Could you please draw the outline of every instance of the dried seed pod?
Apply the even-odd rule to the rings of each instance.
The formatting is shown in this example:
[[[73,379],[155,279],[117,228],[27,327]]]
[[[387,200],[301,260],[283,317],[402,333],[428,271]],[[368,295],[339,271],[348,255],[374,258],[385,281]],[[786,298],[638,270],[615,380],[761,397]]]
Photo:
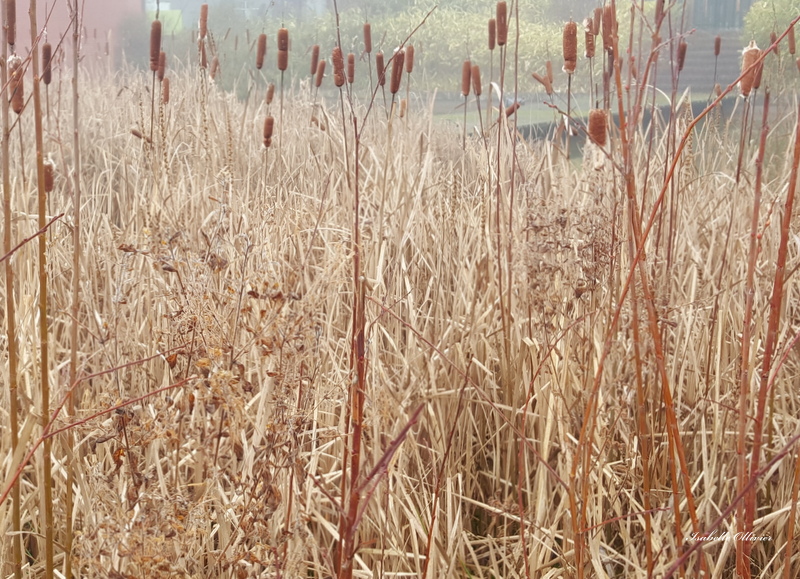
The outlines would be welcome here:
[[[274,129],[274,118],[271,116],[267,116],[264,121],[263,134],[263,142],[265,147],[268,148],[270,145]]]
[[[777,56],[779,53],[779,46],[780,45],[776,44],[777,39],[777,35],[775,31],[770,32],[770,46],[774,45],[773,51]]]
[[[260,34],[258,38],[257,44],[256,61],[256,67],[259,71],[262,69],[266,53],[267,47],[267,38],[266,34]]]
[[[593,142],[601,147],[605,146],[606,142],[607,126],[607,118],[606,111],[602,109],[590,109],[589,116],[588,133],[590,138]]]
[[[162,50],[159,55],[159,62],[157,72],[157,76],[159,81],[163,81],[165,74],[167,63],[166,53]]]
[[[311,66],[310,73],[312,76],[316,74],[317,69],[319,60],[320,46],[316,44],[312,46]]]
[[[792,26],[789,30],[787,38],[788,38],[788,50],[791,55],[794,56],[796,49],[794,26]]]
[[[5,24],[7,28],[7,41],[9,46],[14,46],[16,42],[16,0],[5,0],[6,10],[6,22]]]
[[[748,97],[754,85],[756,71],[755,67],[751,68],[761,54],[761,50],[757,46],[755,41],[751,41],[748,47],[743,51],[742,62],[742,73],[745,73],[740,82],[740,92],[744,97]]]
[[[269,105],[273,102],[275,89],[275,85],[273,83],[269,83],[268,87],[267,88],[265,99],[266,104]]]
[[[408,45],[405,50],[406,53],[405,58],[405,69],[408,74],[410,74],[413,72],[414,64],[414,45]]]
[[[205,43],[202,39],[198,41],[198,46],[200,58],[200,66],[205,69],[208,65],[207,58]]]
[[[390,91],[393,95],[397,93],[400,87],[404,67],[405,51],[403,50],[398,50],[394,55],[392,59],[392,72],[390,82]]]
[[[577,58],[577,24],[573,21],[569,21],[564,27],[562,38],[562,44],[564,64],[563,67],[564,72],[571,74],[575,73]]]
[[[550,60],[547,60],[545,64],[546,70],[546,76],[548,80],[548,82],[552,85],[554,82],[552,63]]]
[[[199,27],[199,37],[201,40],[206,38],[207,32],[208,10],[208,5],[209,4],[205,3],[200,6]]]
[[[162,29],[160,20],[156,20],[151,23],[150,46],[150,70],[154,72],[158,70],[159,57],[161,50],[161,35]]]
[[[604,50],[609,50],[613,48],[613,38],[616,28],[616,14],[611,4],[607,4],[603,7],[602,30],[603,46]]]
[[[488,47],[490,51],[494,51],[496,44],[496,18],[490,18],[488,22]]]
[[[405,116],[407,108],[407,100],[405,99],[401,99],[400,106],[399,117],[402,118]]]
[[[365,51],[369,55],[372,51],[371,24],[367,21],[363,26],[363,36]]]
[[[462,96],[466,97],[470,94],[471,76],[471,64],[470,60],[465,60],[462,65],[461,90]]]
[[[376,55],[376,65],[378,77],[378,82],[379,86],[384,86],[386,78],[385,75],[385,67],[384,56],[383,52],[377,52]]]
[[[345,81],[344,58],[340,47],[334,47],[332,54],[332,60],[334,72],[334,82],[337,87],[343,86]]]
[[[288,51],[284,50],[278,50],[277,57],[277,66],[280,71],[285,71],[288,67]]]
[[[763,64],[763,60],[756,65],[753,80],[753,89],[759,89],[761,85],[762,78],[764,65]]]
[[[721,38],[718,34],[715,38],[714,43],[714,56],[717,57],[720,55],[721,49]]]
[[[212,80],[214,80],[219,71],[220,65],[219,61],[218,56],[215,55],[212,60],[210,71],[210,76]]]
[[[796,61],[796,65],[799,73],[800,71],[800,59],[799,57]]]
[[[9,99],[12,109],[17,115],[21,114],[24,107],[24,83],[23,79],[24,71],[21,58],[15,54],[8,58],[9,82]]]
[[[497,44],[500,46],[504,46],[507,41],[508,30],[507,7],[507,3],[504,1],[498,1],[496,7],[496,32]]]
[[[678,71],[682,71],[684,67],[687,49],[688,49],[688,44],[685,40],[681,40],[678,46],[677,57],[677,61]]]
[[[49,85],[51,83],[52,75],[52,46],[49,42],[43,44],[42,49],[43,73],[42,78],[45,85]]]
[[[722,93],[722,89],[720,84],[718,83],[716,83],[714,89],[714,94],[718,97],[720,97]]]
[[[46,160],[43,165],[44,171],[44,188],[46,193],[51,193],[54,188],[54,165],[52,161]]]
[[[547,94],[553,95],[552,84],[547,77],[534,72],[532,75],[533,78],[543,85]]]
[[[347,64],[347,82],[352,85],[354,81],[355,69],[355,57],[354,53],[348,53]]]
[[[506,108],[505,113],[506,117],[510,117],[510,116],[518,111],[521,105],[522,104],[518,101],[517,101],[513,103],[513,104]]]
[[[596,7],[593,12],[593,26],[592,31],[595,36],[601,35],[601,28],[603,12],[603,7]]]
[[[162,103],[165,105],[169,103],[170,97],[170,81],[169,77],[165,77],[162,82]]]
[[[280,28],[277,35],[277,46],[278,50],[289,51],[289,33],[288,29],[284,28]]]
[[[481,96],[482,92],[482,86],[481,82],[480,69],[478,65],[472,65],[471,69],[471,73],[472,89],[476,96]]]
[[[593,58],[595,55],[595,36],[592,30],[592,21],[589,19],[585,19],[583,23],[584,28],[585,48],[585,52],[584,54],[586,58]]]
[[[324,73],[326,66],[326,60],[320,60],[317,65],[315,80],[315,87],[318,88],[321,86],[322,80],[324,77]]]

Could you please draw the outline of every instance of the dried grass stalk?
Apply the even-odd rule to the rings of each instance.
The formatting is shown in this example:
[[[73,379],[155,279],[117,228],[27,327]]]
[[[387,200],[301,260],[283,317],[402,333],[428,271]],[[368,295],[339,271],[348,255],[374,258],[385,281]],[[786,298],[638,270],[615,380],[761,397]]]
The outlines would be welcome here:
[[[384,86],[386,78],[385,77],[385,67],[384,56],[383,52],[377,52],[376,55],[376,65],[378,76],[378,82],[379,86]]]
[[[589,116],[588,133],[591,140],[596,144],[602,147],[606,145],[607,125],[607,118],[606,111],[602,109],[590,109]]]
[[[714,56],[717,57],[720,55],[721,49],[721,38],[718,34],[715,38],[714,43]]]
[[[682,71],[684,67],[687,49],[688,49],[688,44],[685,40],[681,40],[678,45],[677,58],[678,71]]]
[[[372,50],[371,23],[367,22],[363,26],[363,31],[364,49],[367,54],[371,54]]]
[[[275,85],[272,83],[270,83],[267,88],[265,99],[266,104],[269,105],[273,102],[275,90]]]
[[[323,79],[326,66],[326,60],[320,60],[317,65],[315,80],[315,87],[318,88],[320,87]],[[272,85],[273,89],[274,91],[274,86]]]
[[[355,57],[354,53],[348,53],[347,62],[347,82],[352,85],[354,81],[355,69]]]
[[[206,38],[207,32],[208,10],[208,3],[203,3],[200,8],[199,27],[199,37],[201,41]]]
[[[504,1],[499,1],[496,6],[496,30],[497,44],[500,46],[504,46],[507,41],[508,30],[507,7],[507,3]]]
[[[340,87],[344,85],[345,80],[344,59],[341,48],[335,47],[332,53],[332,60],[334,71],[334,82],[337,87]]]
[[[167,65],[167,59],[165,51],[161,51],[159,55],[159,61],[158,65],[157,74],[158,80],[163,82]]]
[[[482,86],[481,81],[480,70],[479,65],[472,65],[471,69],[471,73],[472,89],[476,96],[481,96],[482,92]]]
[[[593,58],[595,55],[595,36],[592,29],[592,20],[587,18],[583,22],[584,30],[585,46],[585,50],[584,54],[586,58]]]
[[[744,97],[748,97],[751,91],[754,86],[756,74],[756,70],[749,68],[754,64],[761,54],[761,50],[757,46],[755,41],[751,41],[747,48],[743,51],[742,62],[742,70],[743,74],[747,69],[751,69],[740,79],[740,92]]]
[[[562,40],[563,57],[564,61],[563,69],[565,73],[572,74],[575,72],[577,60],[577,25],[574,21],[570,21],[564,26]]]
[[[165,105],[169,103],[170,97],[170,81],[169,77],[165,77],[162,82],[162,103]]]
[[[312,76],[315,75],[318,67],[319,58],[320,50],[320,46],[316,43],[312,48],[311,64],[310,73]]]
[[[410,74],[413,72],[414,64],[414,45],[408,45],[405,50],[406,53],[405,58],[405,69],[408,74]]]
[[[52,46],[49,42],[45,42],[42,47],[43,74],[42,78],[45,85],[50,85],[52,78]]]
[[[150,46],[150,70],[156,72],[158,68],[159,58],[161,50],[161,36],[162,28],[160,20],[156,20],[151,23]]]
[[[400,87],[404,66],[405,54],[405,50],[398,50],[394,55],[392,59],[392,71],[390,83],[390,91],[393,95],[397,93]]]
[[[461,90],[461,94],[465,97],[470,94],[471,78],[471,70],[472,68],[470,60],[465,60],[462,65]]]
[[[266,55],[267,45],[267,38],[266,34],[260,34],[258,38],[257,44],[256,61],[256,67],[259,71],[262,69],[264,61]]]

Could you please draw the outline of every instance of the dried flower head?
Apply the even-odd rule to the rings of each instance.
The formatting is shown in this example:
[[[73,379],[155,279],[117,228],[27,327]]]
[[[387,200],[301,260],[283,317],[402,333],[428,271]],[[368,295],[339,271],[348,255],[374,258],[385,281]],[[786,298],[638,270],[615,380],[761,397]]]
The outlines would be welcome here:
[[[471,70],[472,68],[470,60],[465,60],[462,65],[461,90],[462,96],[466,97],[470,94],[471,78]]]
[[[369,55],[372,51],[371,24],[367,21],[363,26],[363,36],[365,51]]]
[[[343,86],[345,81],[344,58],[341,48],[335,47],[332,53],[332,60],[334,72],[334,82],[337,87]]]
[[[267,38],[266,34],[260,34],[257,41],[256,63],[256,67],[259,71],[262,69],[266,53],[267,47]]]
[[[497,44],[500,46],[504,46],[507,41],[508,30],[507,7],[507,2],[500,0],[496,6],[496,12]]]
[[[747,48],[744,49],[742,59],[742,73],[745,73],[740,82],[740,92],[744,97],[748,97],[754,85],[755,81],[756,71],[753,65],[761,54],[761,50],[757,46],[755,41],[751,41]]]
[[[575,72],[577,59],[577,25],[574,21],[570,21],[564,26],[562,38],[563,57],[564,61],[563,69],[565,73],[572,74]]]

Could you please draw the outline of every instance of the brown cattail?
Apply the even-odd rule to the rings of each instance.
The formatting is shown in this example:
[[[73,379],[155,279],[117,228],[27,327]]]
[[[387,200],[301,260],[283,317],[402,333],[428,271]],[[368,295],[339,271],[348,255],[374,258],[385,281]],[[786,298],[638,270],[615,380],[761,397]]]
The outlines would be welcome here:
[[[595,36],[601,35],[601,28],[603,12],[603,7],[598,7],[594,9],[593,16],[593,27],[592,31]]]
[[[169,103],[170,97],[170,84],[169,77],[165,77],[162,82],[162,101],[165,105]]]
[[[678,71],[682,71],[684,67],[687,49],[688,49],[688,44],[684,39],[679,42],[677,53],[677,61]]]
[[[547,77],[534,72],[532,74],[533,78],[543,85],[547,94],[553,95],[552,84]]]
[[[470,94],[471,76],[471,70],[472,68],[470,60],[465,60],[462,65],[461,90],[462,96],[466,97]]]
[[[208,65],[207,58],[205,43],[203,40],[198,40],[198,47],[200,55],[200,66],[205,69]]]
[[[355,69],[355,57],[354,53],[348,53],[347,64],[347,82],[352,85],[354,81]]]
[[[54,187],[54,164],[51,160],[46,160],[43,165],[44,171],[44,186],[45,192],[49,193],[53,191]]]
[[[288,67],[288,50],[278,50],[277,57],[277,66],[280,71],[285,71]]]
[[[311,65],[311,71],[310,73],[312,76],[315,75],[318,67],[320,48],[320,46],[315,44],[312,48]]]
[[[269,105],[273,102],[275,89],[275,85],[273,83],[269,83],[268,87],[267,88],[265,99],[266,104]]]
[[[324,73],[326,66],[326,60],[320,60],[317,65],[316,75],[315,80],[315,87],[318,88],[321,86],[322,80],[324,77]]]
[[[563,69],[565,73],[572,74],[575,72],[577,59],[577,25],[574,21],[570,21],[565,26],[563,31],[562,40],[563,56],[564,62]]]
[[[506,117],[510,117],[513,114],[517,112],[521,105],[520,101],[515,101],[513,104],[506,108],[505,113]]]
[[[507,41],[508,30],[507,9],[507,3],[504,1],[498,1],[496,7],[496,28],[497,44],[500,46],[504,46]]]
[[[413,72],[414,64],[414,45],[408,45],[405,50],[406,53],[405,58],[405,69],[408,74],[410,74]]]
[[[777,35],[775,31],[770,32],[770,46],[774,45],[773,51],[777,56],[779,53],[779,48],[778,44],[776,44],[777,39]]]
[[[753,89],[760,89],[763,74],[763,70],[764,66],[763,65],[764,61],[762,60],[756,64],[755,71],[753,79]]]
[[[393,95],[397,93],[400,87],[404,67],[405,51],[403,50],[398,50],[394,55],[392,59],[392,72],[390,82],[390,91]]]
[[[405,99],[401,99],[400,106],[399,117],[402,118],[405,116],[407,108],[407,100]]]
[[[476,96],[481,96],[482,92],[482,89],[480,73],[480,69],[478,65],[473,65],[471,68],[471,72],[472,90]]]
[[[11,108],[17,115],[21,114],[24,107],[24,92],[23,75],[24,71],[21,58],[15,54],[8,59],[9,79],[9,89]]]
[[[372,51],[371,26],[369,22],[365,22],[363,26],[363,36],[365,51],[369,55]]]
[[[718,34],[715,38],[714,43],[714,56],[717,57],[720,55],[721,49],[721,38]]]
[[[262,69],[266,53],[267,47],[267,38],[266,34],[260,34],[258,38],[257,44],[256,61],[256,67],[259,71]]]
[[[274,118],[271,116],[266,116],[263,129],[263,143],[265,148],[270,148],[274,127]]]
[[[554,82],[554,78],[553,73],[552,62],[548,59],[545,64],[546,70],[546,76],[551,86]]]
[[[493,51],[495,49],[496,41],[496,19],[490,18],[488,22],[488,46],[490,51]]]
[[[166,53],[162,50],[159,55],[159,62],[157,72],[157,76],[159,81],[163,81],[165,74],[167,63]]]
[[[52,46],[49,42],[43,44],[42,49],[43,73],[42,78],[45,85],[49,85],[51,83],[52,75]]]
[[[595,54],[595,36],[592,30],[592,21],[588,18],[583,21],[584,30],[585,46],[585,52],[584,54],[586,58],[593,58]]]
[[[794,26],[792,26],[789,30],[787,38],[788,38],[788,50],[791,55],[794,56],[796,49],[795,39]]]
[[[722,88],[720,84],[721,83],[716,83],[714,89],[714,94],[718,97],[720,97],[722,93]]]
[[[334,72],[334,82],[337,87],[340,87],[344,85],[345,79],[344,60],[341,48],[335,47],[332,53],[332,60]]]
[[[161,50],[161,22],[158,20],[154,20],[151,25],[150,46],[150,70],[154,72],[158,70],[159,57]]]
[[[219,60],[217,55],[215,55],[212,60],[210,71],[210,76],[212,80],[214,80],[219,71],[220,65]]]
[[[385,69],[384,56],[383,52],[377,52],[376,55],[376,65],[378,77],[378,82],[379,86],[385,86]]]
[[[796,65],[799,73],[800,71],[800,59],[799,57],[796,61]]]
[[[15,45],[16,39],[15,37],[16,33],[16,0],[6,0],[6,15],[7,37],[7,41],[10,47],[11,46]]]
[[[606,111],[602,109],[590,109],[589,116],[588,133],[590,138],[593,142],[601,147],[605,146],[606,143],[607,121]]]
[[[607,3],[603,8],[602,29],[603,46],[604,50],[609,50],[613,48],[613,37],[616,26],[616,15],[612,5]]]
[[[277,46],[278,50],[289,51],[289,33],[288,29],[284,28],[279,28],[277,36]]]
[[[751,41],[748,47],[743,51],[742,62],[742,73],[745,73],[746,69],[750,69],[742,78],[740,81],[740,89],[741,93],[744,97],[748,97],[754,85],[756,71],[751,67],[759,57],[762,51],[756,45],[755,41]]]
[[[207,34],[208,8],[208,5],[209,4],[205,3],[200,6],[199,29],[199,37],[201,40],[205,38]]]

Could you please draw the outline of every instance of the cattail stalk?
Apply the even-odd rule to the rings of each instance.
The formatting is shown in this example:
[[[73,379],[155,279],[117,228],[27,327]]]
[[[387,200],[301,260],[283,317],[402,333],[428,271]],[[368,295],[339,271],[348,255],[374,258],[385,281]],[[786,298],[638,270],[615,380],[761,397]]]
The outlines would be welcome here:
[[[714,40],[714,55],[715,59],[714,72],[714,76],[713,78],[715,86],[717,82],[717,77],[718,63],[719,57],[721,50],[721,38],[718,34]]]
[[[373,82],[372,59],[371,61],[372,46],[371,25],[369,22],[365,22],[363,26],[363,34],[364,50],[367,55],[368,64],[370,80],[370,94],[374,94]]]
[[[384,104],[384,108],[388,115],[387,103],[385,94],[386,68],[384,60],[384,55],[382,51],[378,51],[375,58],[376,62],[376,69],[378,84],[381,89]]]
[[[165,76],[165,72],[167,67],[167,59],[165,51],[161,51],[159,57],[159,62],[157,72],[157,77],[159,81],[163,82]]]
[[[405,51],[401,49],[396,51],[392,58],[392,67],[390,81],[390,91],[392,98],[390,109],[390,119],[394,114],[396,94],[399,90],[401,85],[402,76],[404,68]]]
[[[155,85],[161,50],[161,46],[162,26],[160,20],[154,20],[151,25],[149,63],[152,74],[151,99],[151,110],[150,139],[152,140],[155,111]]]
[[[337,88],[341,88],[345,82],[345,72],[344,57],[341,49],[338,46],[333,48],[332,57],[332,61],[334,73],[334,83]]]
[[[274,118],[271,116],[266,116],[263,129],[263,146],[268,149],[271,145],[274,128]]]
[[[793,57],[796,52],[796,43],[795,39],[794,24],[789,29],[787,37],[788,47],[788,51]]]
[[[466,150],[466,118],[467,100],[470,93],[472,65],[470,60],[465,60],[462,65],[461,88],[461,93],[464,98],[464,110],[462,132],[462,149]]]
[[[677,66],[678,72],[682,71],[684,67],[688,45],[688,44],[685,40],[681,40],[678,45],[677,56]]]
[[[577,60],[577,24],[573,21],[569,21],[564,27],[562,39],[562,48],[564,64],[563,69],[568,75],[567,113],[566,118],[566,157],[569,161],[570,132],[571,134],[571,88],[572,76],[575,72]]]
[[[284,75],[288,65],[289,37],[288,29],[284,28],[280,28],[277,35],[278,55],[278,67],[281,72],[280,97],[280,113],[279,122],[280,126],[279,143],[282,148],[283,121],[284,99]]]
[[[496,22],[496,18],[490,18],[488,22],[488,46],[490,53],[490,68],[489,85],[487,109],[489,115],[491,115],[492,107],[492,94],[491,85],[493,81],[493,65],[494,57],[493,57],[496,44],[496,35],[497,29]]]
[[[411,75],[413,71],[414,65],[414,56],[415,54],[413,45],[408,45],[405,50],[406,52],[404,61],[405,69],[407,74],[406,97],[406,102],[410,104],[410,97]]]
[[[8,59],[8,72],[10,76],[8,83],[10,95],[9,97],[11,108],[15,114],[20,115],[24,107],[24,69],[22,60],[18,55],[14,55]]]

